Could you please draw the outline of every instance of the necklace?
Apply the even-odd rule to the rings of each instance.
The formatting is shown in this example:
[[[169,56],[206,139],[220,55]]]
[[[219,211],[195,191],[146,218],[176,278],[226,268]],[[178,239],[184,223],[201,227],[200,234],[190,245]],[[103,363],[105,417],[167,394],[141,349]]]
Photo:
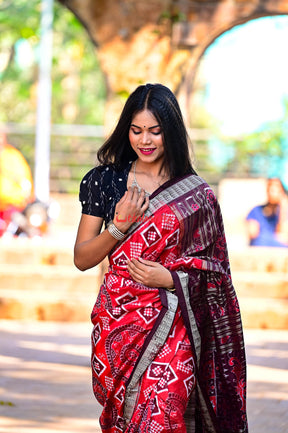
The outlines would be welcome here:
[[[134,188],[132,187],[137,187],[139,193],[140,193],[142,189],[138,183],[136,177],[136,164],[137,160],[135,160],[134,165],[133,174],[133,178],[134,176],[133,181],[131,187]],[[151,194],[145,190],[145,195],[148,196]]]
[[[140,192],[142,188],[140,186],[137,181],[136,176],[136,165],[137,161],[136,159],[134,163],[133,176],[133,181],[131,186],[133,187],[137,187],[138,191]],[[161,186],[161,182],[153,181],[159,187]],[[145,190],[145,195],[148,196],[152,194],[150,193]]]

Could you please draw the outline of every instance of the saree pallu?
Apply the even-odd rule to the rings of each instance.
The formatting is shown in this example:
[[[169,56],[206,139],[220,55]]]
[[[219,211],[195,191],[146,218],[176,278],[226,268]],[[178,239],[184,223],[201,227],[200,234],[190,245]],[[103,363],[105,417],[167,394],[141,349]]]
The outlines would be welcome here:
[[[246,404],[246,363],[241,320],[238,302],[231,279],[227,248],[220,209],[212,189],[199,176],[189,175],[183,178],[167,182],[150,196],[149,209],[131,227],[126,238],[114,248],[109,257],[109,269],[106,274],[92,313],[93,330],[92,335],[92,361],[93,389],[95,396],[103,407],[99,422],[104,433],[185,433],[247,433]],[[162,288],[147,287],[132,280],[127,270],[127,259],[140,258],[159,262],[171,271],[175,287],[174,293]]]

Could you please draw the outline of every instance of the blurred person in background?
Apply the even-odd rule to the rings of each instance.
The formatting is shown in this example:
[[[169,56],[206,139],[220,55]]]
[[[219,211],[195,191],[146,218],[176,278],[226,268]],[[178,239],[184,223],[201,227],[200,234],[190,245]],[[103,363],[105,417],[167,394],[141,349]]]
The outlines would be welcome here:
[[[11,220],[12,215],[16,212],[22,212],[28,204],[34,200],[34,195],[33,180],[31,170],[26,160],[19,150],[7,142],[6,134],[0,131],[0,236],[4,233]]]
[[[246,224],[249,241],[250,246],[288,247],[288,197],[283,184],[279,178],[271,178],[267,180],[267,202],[264,204],[256,206],[250,211],[246,218]]]

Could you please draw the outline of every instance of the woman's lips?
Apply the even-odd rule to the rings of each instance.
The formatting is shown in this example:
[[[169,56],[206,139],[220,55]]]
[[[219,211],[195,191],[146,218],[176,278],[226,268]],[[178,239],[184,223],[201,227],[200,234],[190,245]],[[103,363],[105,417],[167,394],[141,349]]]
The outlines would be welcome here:
[[[149,155],[153,153],[156,149],[157,148],[139,148],[139,150],[142,154],[147,155]]]

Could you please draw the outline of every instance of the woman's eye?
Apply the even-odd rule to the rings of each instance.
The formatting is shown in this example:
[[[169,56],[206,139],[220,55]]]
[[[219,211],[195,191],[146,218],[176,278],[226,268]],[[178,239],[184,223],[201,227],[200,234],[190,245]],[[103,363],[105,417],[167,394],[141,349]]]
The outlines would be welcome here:
[[[138,135],[142,132],[137,130],[136,130],[132,129],[132,132],[136,135]]]
[[[157,135],[161,134],[161,130],[157,131],[151,133],[154,135]]]

